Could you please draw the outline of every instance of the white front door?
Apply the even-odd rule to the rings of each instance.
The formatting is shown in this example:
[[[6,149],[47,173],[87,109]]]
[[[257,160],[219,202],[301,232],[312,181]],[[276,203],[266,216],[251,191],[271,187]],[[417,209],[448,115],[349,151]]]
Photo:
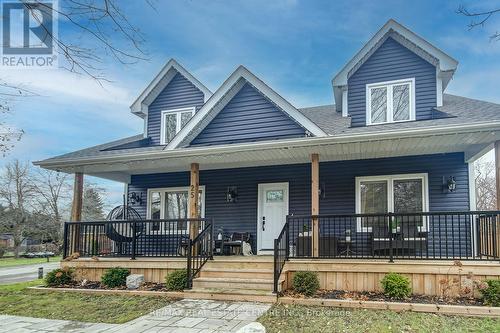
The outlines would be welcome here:
[[[257,225],[258,229],[257,236],[257,245],[259,254],[268,253],[274,249],[274,239],[277,238],[283,227],[286,221],[286,217],[288,213],[288,183],[269,183],[267,184],[258,184],[258,218]]]

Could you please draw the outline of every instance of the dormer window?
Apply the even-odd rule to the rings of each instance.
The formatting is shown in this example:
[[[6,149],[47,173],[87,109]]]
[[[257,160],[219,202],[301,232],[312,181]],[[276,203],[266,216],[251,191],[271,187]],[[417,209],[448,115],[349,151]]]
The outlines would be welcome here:
[[[167,110],[162,111],[161,116],[161,144],[165,145],[169,143],[175,136],[187,123],[191,118],[195,111],[194,107],[187,108]]]
[[[366,87],[366,94],[367,110],[366,121],[367,125],[373,125],[378,124],[399,122],[415,120],[415,95],[414,91],[415,83],[415,78],[410,79],[391,81],[369,84]]]

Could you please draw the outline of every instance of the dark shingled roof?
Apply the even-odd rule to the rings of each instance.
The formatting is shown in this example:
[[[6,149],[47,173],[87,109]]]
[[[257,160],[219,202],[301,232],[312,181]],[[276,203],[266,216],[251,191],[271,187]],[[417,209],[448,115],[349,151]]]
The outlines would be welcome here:
[[[297,109],[304,115],[320,127],[323,131],[332,136],[344,134],[369,133],[408,128],[412,129],[438,126],[472,124],[488,121],[500,121],[500,104],[472,99],[448,94],[443,94],[443,107],[434,108],[433,119],[377,125],[354,127],[350,127],[350,118],[342,116],[341,112],[337,112],[334,105],[317,106]],[[165,146],[144,146],[145,142],[143,134],[137,135],[69,153],[44,160],[43,163],[50,162],[56,162],[60,160],[78,158],[119,155],[126,153],[157,151],[163,150]]]
[[[330,135],[365,133],[407,128],[423,128],[427,127],[466,124],[495,120],[500,122],[500,104],[477,100],[449,94],[443,94],[443,106],[433,109],[433,119],[396,123],[355,127],[351,127],[349,118],[342,117],[341,112],[336,112],[334,104],[328,105],[304,108],[298,110],[320,127],[324,131]]]

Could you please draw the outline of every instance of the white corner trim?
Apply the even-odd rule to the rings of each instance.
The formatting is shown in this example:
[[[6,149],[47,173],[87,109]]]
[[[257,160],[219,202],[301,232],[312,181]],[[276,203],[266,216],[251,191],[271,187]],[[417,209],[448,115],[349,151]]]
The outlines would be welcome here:
[[[137,98],[130,107],[132,113],[136,114],[141,115],[147,114],[147,110],[148,106],[143,103],[146,98],[151,94],[156,87],[168,74],[171,69],[173,69],[182,75],[200,90],[204,95],[204,101],[208,100],[212,94],[212,92],[196,78],[190,73],[174,59],[172,57],[165,65],[162,69],[154,78]],[[174,77],[172,76],[169,81]]]
[[[436,68],[436,97],[437,107],[439,107],[443,106],[443,80],[440,74],[440,72],[438,68]]]
[[[366,54],[391,30],[396,32],[439,60],[439,69],[442,71],[455,71],[459,62],[415,33],[394,20],[390,19],[382,27],[351,59],[332,80],[332,86],[337,87],[342,86],[347,84],[348,74],[351,69],[359,62],[363,59]]]
[[[190,112],[191,114],[191,119],[194,113],[195,115],[196,108],[194,107],[186,107],[184,108],[171,109],[163,110],[161,111],[160,132],[160,144],[164,145],[168,143],[165,140],[165,116],[168,114],[176,114],[176,136],[181,130],[181,117],[182,113]]]
[[[366,90],[365,88],[366,98],[366,125],[378,125],[388,123],[392,123],[412,121],[416,120],[416,112],[415,81],[415,77],[403,79],[366,84]],[[409,95],[410,101],[409,105],[410,109],[409,120],[393,121],[392,86],[400,84],[404,84],[406,83],[410,83],[410,88]],[[384,122],[372,123],[371,118],[371,95],[370,90],[378,87],[387,87],[387,120]]]
[[[355,177],[355,208],[356,214],[362,214],[361,209],[361,195],[360,190],[361,182],[370,181],[383,181],[387,182],[387,196],[388,212],[394,212],[394,200],[393,185],[395,180],[416,179],[422,179],[422,194],[423,212],[429,212],[429,196],[428,173],[415,173],[413,174],[399,174],[389,175],[367,176]],[[362,227],[361,222],[361,218],[357,218],[357,222],[356,231],[371,232],[371,227]],[[426,225],[424,224],[421,229],[421,231],[426,231]]]
[[[343,117],[347,117],[348,115],[348,88],[345,88],[342,92],[342,115]]]
[[[315,136],[320,137],[328,135],[287,101],[247,69],[240,65],[228,78],[195,115],[191,120],[165,148],[169,150],[177,148],[190,133],[195,130],[199,134],[208,124],[200,126],[201,122],[214,108],[228,92],[240,79],[244,79],[262,93],[301,125]]]
[[[476,188],[475,175],[475,170],[474,166],[475,162],[468,162],[468,171],[469,177],[468,181],[469,185],[469,209],[474,212],[477,208]]]

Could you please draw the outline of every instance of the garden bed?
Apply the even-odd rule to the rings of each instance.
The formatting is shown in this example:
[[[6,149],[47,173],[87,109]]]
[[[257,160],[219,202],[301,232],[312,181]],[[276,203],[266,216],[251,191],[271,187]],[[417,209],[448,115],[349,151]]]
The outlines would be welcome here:
[[[56,286],[52,286],[49,288],[58,289],[67,289],[90,290],[123,290],[125,291],[130,290],[126,286],[122,286],[113,288],[108,287],[101,282],[97,281],[89,281],[84,283],[80,282],[76,282],[68,284],[60,285]],[[138,291],[146,291],[167,292],[171,292],[171,290],[168,290],[164,283],[145,282],[137,289],[132,289]],[[44,288],[43,286],[39,288]]]
[[[319,290],[312,296],[309,298],[324,299],[349,300],[358,301],[367,301],[390,302],[406,303],[427,304],[452,305],[482,306],[486,306],[481,299],[469,297],[446,298],[437,296],[419,295],[412,295],[409,297],[398,299],[388,297],[379,292],[358,292],[338,290]],[[283,296],[295,298],[304,298],[304,296],[291,291],[286,291]]]

